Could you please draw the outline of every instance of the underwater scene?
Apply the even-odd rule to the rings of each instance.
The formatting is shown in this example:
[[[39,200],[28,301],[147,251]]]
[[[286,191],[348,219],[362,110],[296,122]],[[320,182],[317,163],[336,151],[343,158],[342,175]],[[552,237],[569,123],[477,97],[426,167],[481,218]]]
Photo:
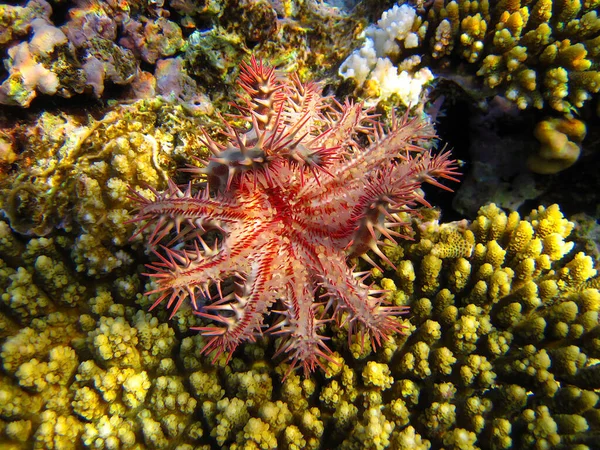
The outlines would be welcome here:
[[[0,3],[0,449],[99,449],[478,450],[525,449],[600,450],[600,0],[31,0]]]

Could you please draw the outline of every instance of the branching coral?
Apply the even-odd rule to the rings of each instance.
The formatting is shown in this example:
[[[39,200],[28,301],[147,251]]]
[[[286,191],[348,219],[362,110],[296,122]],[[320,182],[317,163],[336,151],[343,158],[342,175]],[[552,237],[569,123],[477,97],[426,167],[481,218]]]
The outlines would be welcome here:
[[[167,449],[178,445],[199,448],[359,448],[532,448],[570,444],[593,449],[598,435],[600,335],[598,277],[590,258],[576,251],[568,238],[574,224],[564,219],[556,206],[535,210],[525,219],[505,214],[493,205],[483,208],[475,222],[440,225],[435,221],[413,223],[414,241],[383,248],[397,269],[372,270],[381,285],[393,290],[394,303],[411,306],[408,334],[386,342],[378,351],[352,352],[345,333],[332,323],[324,332],[332,337],[332,356],[324,373],[305,378],[293,372],[286,377],[287,365],[276,366],[271,357],[276,343],[263,340],[243,346],[226,366],[224,355],[213,364],[197,351],[205,344],[205,338],[180,331],[175,323],[163,323],[100,287],[89,292],[73,306],[49,297],[51,307],[61,310],[35,318],[23,316],[8,303],[0,323],[20,322],[21,328],[5,327],[2,332],[0,391],[0,444],[22,449],[27,441],[42,449],[49,445],[98,448],[148,446]],[[29,263],[51,251],[40,238],[29,241],[22,264],[27,273],[37,270]],[[3,247],[0,256],[16,261]],[[9,276],[0,270],[0,284]],[[71,281],[78,280],[71,267]],[[140,297],[143,305],[152,300]]]
[[[364,41],[361,47],[353,52],[341,65],[338,72],[344,79],[353,79],[362,95],[375,101],[385,100],[394,94],[406,106],[414,106],[420,102],[423,85],[434,79],[433,75],[429,68],[422,64],[422,55],[415,51],[420,44],[426,28],[421,26],[422,18],[417,15],[417,10],[408,4],[396,5],[383,13],[380,19],[374,24],[369,26],[363,33]]]
[[[385,12],[376,24],[372,25],[365,30],[365,41],[362,47],[354,52],[343,62],[339,69],[339,73],[342,77],[354,79],[359,85],[364,87],[365,96],[380,99],[386,99],[395,94],[405,106],[413,106],[419,103],[423,85],[432,80],[434,76],[427,67],[420,67],[421,59],[420,55],[413,55],[405,58],[396,66],[392,61],[401,57],[401,47],[406,50],[415,48],[419,43],[419,38],[416,32],[420,21],[414,8],[405,4],[401,6],[397,5]]]
[[[340,70],[343,76],[356,78],[360,86],[368,78],[380,79],[378,66],[386,59],[397,76],[409,68],[411,73],[416,73],[422,66],[442,75],[456,76],[465,68],[483,79],[487,87],[499,90],[522,109],[529,107],[541,108],[546,104],[556,111],[565,112],[579,108],[600,90],[599,54],[600,22],[594,2],[538,0],[526,1],[473,2],[465,0],[444,0],[431,2],[419,10],[405,4],[386,11],[375,27],[366,30],[367,44],[345,61]]]
[[[596,2],[538,0],[530,1],[501,1],[438,0],[427,2],[403,2],[384,12],[379,20],[365,30],[363,46],[352,53],[340,66],[339,75],[353,79],[359,95],[379,101],[394,94],[406,105],[417,106],[423,82],[433,79],[455,81],[462,93],[468,93],[471,102],[500,95],[521,109],[535,108],[559,116],[558,121],[573,122],[561,128],[573,128],[574,117],[590,99],[597,98],[600,87],[600,22]],[[536,136],[541,144],[537,155],[530,157],[529,166],[536,173],[557,173],[575,163],[579,157],[582,134],[576,131],[576,137],[569,137],[562,132],[549,132],[558,127],[545,118],[538,125]],[[489,161],[472,151],[480,164],[476,178],[495,178],[483,172]],[[440,92],[446,94],[453,92],[440,82]],[[552,145],[548,133],[561,139]],[[500,104],[488,102],[491,112]],[[498,156],[493,162],[502,164]]]
[[[498,448],[513,446],[532,448],[536,439],[545,440],[552,445],[567,441],[588,444],[597,431],[584,417],[590,418],[597,407],[593,391],[598,385],[598,350],[595,337],[600,330],[598,323],[599,294],[597,290],[597,272],[591,259],[582,253],[572,253],[573,243],[566,240],[574,225],[564,219],[556,205],[546,208],[541,207],[523,221],[516,212],[507,216],[494,205],[481,209],[479,216],[469,228],[459,224],[439,226],[436,222],[423,223],[417,228],[416,243],[404,247],[403,255],[394,260],[403,273],[395,272],[400,278],[400,292],[411,291],[414,331],[393,357],[402,376],[446,391],[438,394],[423,392],[418,405],[426,412],[414,414],[412,423],[431,440],[447,445],[458,437],[458,427],[465,428],[464,433],[476,433],[470,440],[472,445],[485,446],[477,436],[496,435],[503,423],[493,419],[508,418],[513,424],[494,445]],[[583,410],[557,412],[564,404],[557,399],[575,394],[593,397]],[[576,414],[587,432],[577,431],[576,427],[556,427],[564,414]],[[440,431],[454,429],[453,438],[445,433],[441,439],[426,431],[432,426]],[[439,254],[439,270],[430,270],[429,258]],[[407,266],[418,275],[416,279],[406,278]],[[432,322],[440,332],[431,334]],[[535,395],[528,398],[525,391],[532,391]]]

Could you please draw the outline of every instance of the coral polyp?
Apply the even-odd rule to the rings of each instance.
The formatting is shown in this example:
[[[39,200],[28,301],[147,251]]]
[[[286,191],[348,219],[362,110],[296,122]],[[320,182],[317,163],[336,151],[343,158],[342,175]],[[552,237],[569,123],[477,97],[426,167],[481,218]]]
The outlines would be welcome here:
[[[447,151],[434,155],[429,148],[435,136],[432,126],[425,118],[393,117],[391,127],[384,127],[364,105],[347,101],[343,104],[323,95],[318,83],[302,83],[297,75],[285,77],[255,59],[242,66],[239,83],[243,91],[236,106],[239,114],[229,120],[247,124],[239,130],[221,116],[226,144],[220,144],[203,131],[205,144],[213,154],[201,169],[191,168],[199,180],[184,189],[171,182],[168,190],[150,199],[137,195],[138,207],[136,219],[152,230],[148,240],[159,260],[149,266],[159,294],[153,308],[165,301],[173,314],[189,298],[196,314],[215,324],[195,328],[208,338],[204,353],[231,353],[242,343],[265,333],[281,337],[278,354],[286,353],[293,367],[302,365],[306,374],[325,364],[331,354],[321,330],[329,320],[348,327],[349,338],[355,335],[375,347],[392,334],[403,330],[398,316],[408,311],[405,306],[388,304],[387,292],[368,284],[366,273],[354,273],[347,260],[358,255],[375,264],[365,253],[370,249],[384,261],[388,260],[378,247],[381,235],[391,240],[402,237],[397,228],[403,226],[398,214],[427,204],[419,187],[425,182],[444,188],[438,179],[456,180],[456,165]],[[275,316],[273,323],[264,323],[267,315]]]

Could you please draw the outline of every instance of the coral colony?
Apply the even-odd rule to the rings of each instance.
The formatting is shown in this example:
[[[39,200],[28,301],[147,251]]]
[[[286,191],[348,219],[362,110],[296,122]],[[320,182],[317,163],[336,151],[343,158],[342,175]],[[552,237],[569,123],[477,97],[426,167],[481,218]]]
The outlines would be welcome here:
[[[317,83],[302,83],[296,75],[281,78],[273,69],[254,59],[242,66],[238,82],[245,94],[235,106],[241,114],[233,118],[248,123],[245,130],[237,130],[223,118],[225,146],[203,134],[207,146],[213,155],[202,169],[188,169],[202,177],[197,194],[193,184],[182,190],[171,182],[167,191],[149,199],[136,194],[138,205],[137,221],[147,221],[143,228],[154,226],[148,241],[161,261],[149,265],[160,294],[152,309],[165,300],[173,315],[188,297],[197,315],[215,322],[212,326],[196,327],[208,340],[203,352],[230,353],[241,343],[265,333],[282,337],[278,352],[288,354],[292,368],[301,363],[306,374],[324,363],[332,354],[319,330],[330,319],[348,327],[349,337],[368,338],[374,347],[402,327],[396,316],[406,312],[406,307],[387,305],[386,292],[366,284],[367,273],[355,273],[346,260],[359,255],[374,264],[365,254],[369,249],[386,261],[377,237],[402,237],[395,229],[402,225],[397,214],[420,204],[427,205],[419,188],[425,182],[444,188],[436,179],[443,178],[455,181],[456,167],[446,151],[434,156],[424,145],[434,138],[432,126],[424,119],[394,118],[392,127],[386,130],[362,104],[346,101],[343,105],[322,95]],[[273,324],[262,323],[270,312],[276,317]]]

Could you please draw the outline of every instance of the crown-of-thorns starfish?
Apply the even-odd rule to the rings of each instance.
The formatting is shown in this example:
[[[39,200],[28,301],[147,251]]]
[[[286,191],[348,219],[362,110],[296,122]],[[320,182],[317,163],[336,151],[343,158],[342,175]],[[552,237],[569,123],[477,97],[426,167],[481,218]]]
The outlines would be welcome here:
[[[168,190],[149,199],[136,194],[138,209],[136,219],[152,229],[148,239],[160,261],[148,266],[161,294],[152,308],[166,300],[173,313],[189,298],[196,314],[215,323],[195,328],[208,338],[203,352],[232,353],[240,343],[266,333],[281,337],[278,353],[288,354],[292,368],[301,363],[306,373],[324,365],[331,353],[321,332],[324,324],[332,319],[348,327],[349,338],[356,333],[368,338],[374,347],[391,334],[403,328],[397,316],[406,312],[407,307],[387,305],[386,293],[367,284],[368,273],[354,273],[346,261],[358,255],[375,264],[365,253],[370,250],[391,265],[380,249],[379,237],[398,238],[399,212],[410,211],[415,205],[427,205],[419,186],[426,182],[446,189],[437,179],[456,180],[456,164],[445,151],[435,155],[428,148],[435,137],[431,124],[423,118],[395,117],[390,128],[384,128],[364,105],[347,101],[343,104],[322,95],[318,83],[302,83],[296,74],[286,77],[254,59],[242,65],[239,81],[242,91],[235,120],[247,123],[245,129],[236,129],[221,117],[226,144],[217,143],[203,131],[205,144],[213,154],[202,169],[187,169],[199,175],[200,182],[183,190],[171,182]],[[276,318],[272,324],[263,323],[269,312]]]

